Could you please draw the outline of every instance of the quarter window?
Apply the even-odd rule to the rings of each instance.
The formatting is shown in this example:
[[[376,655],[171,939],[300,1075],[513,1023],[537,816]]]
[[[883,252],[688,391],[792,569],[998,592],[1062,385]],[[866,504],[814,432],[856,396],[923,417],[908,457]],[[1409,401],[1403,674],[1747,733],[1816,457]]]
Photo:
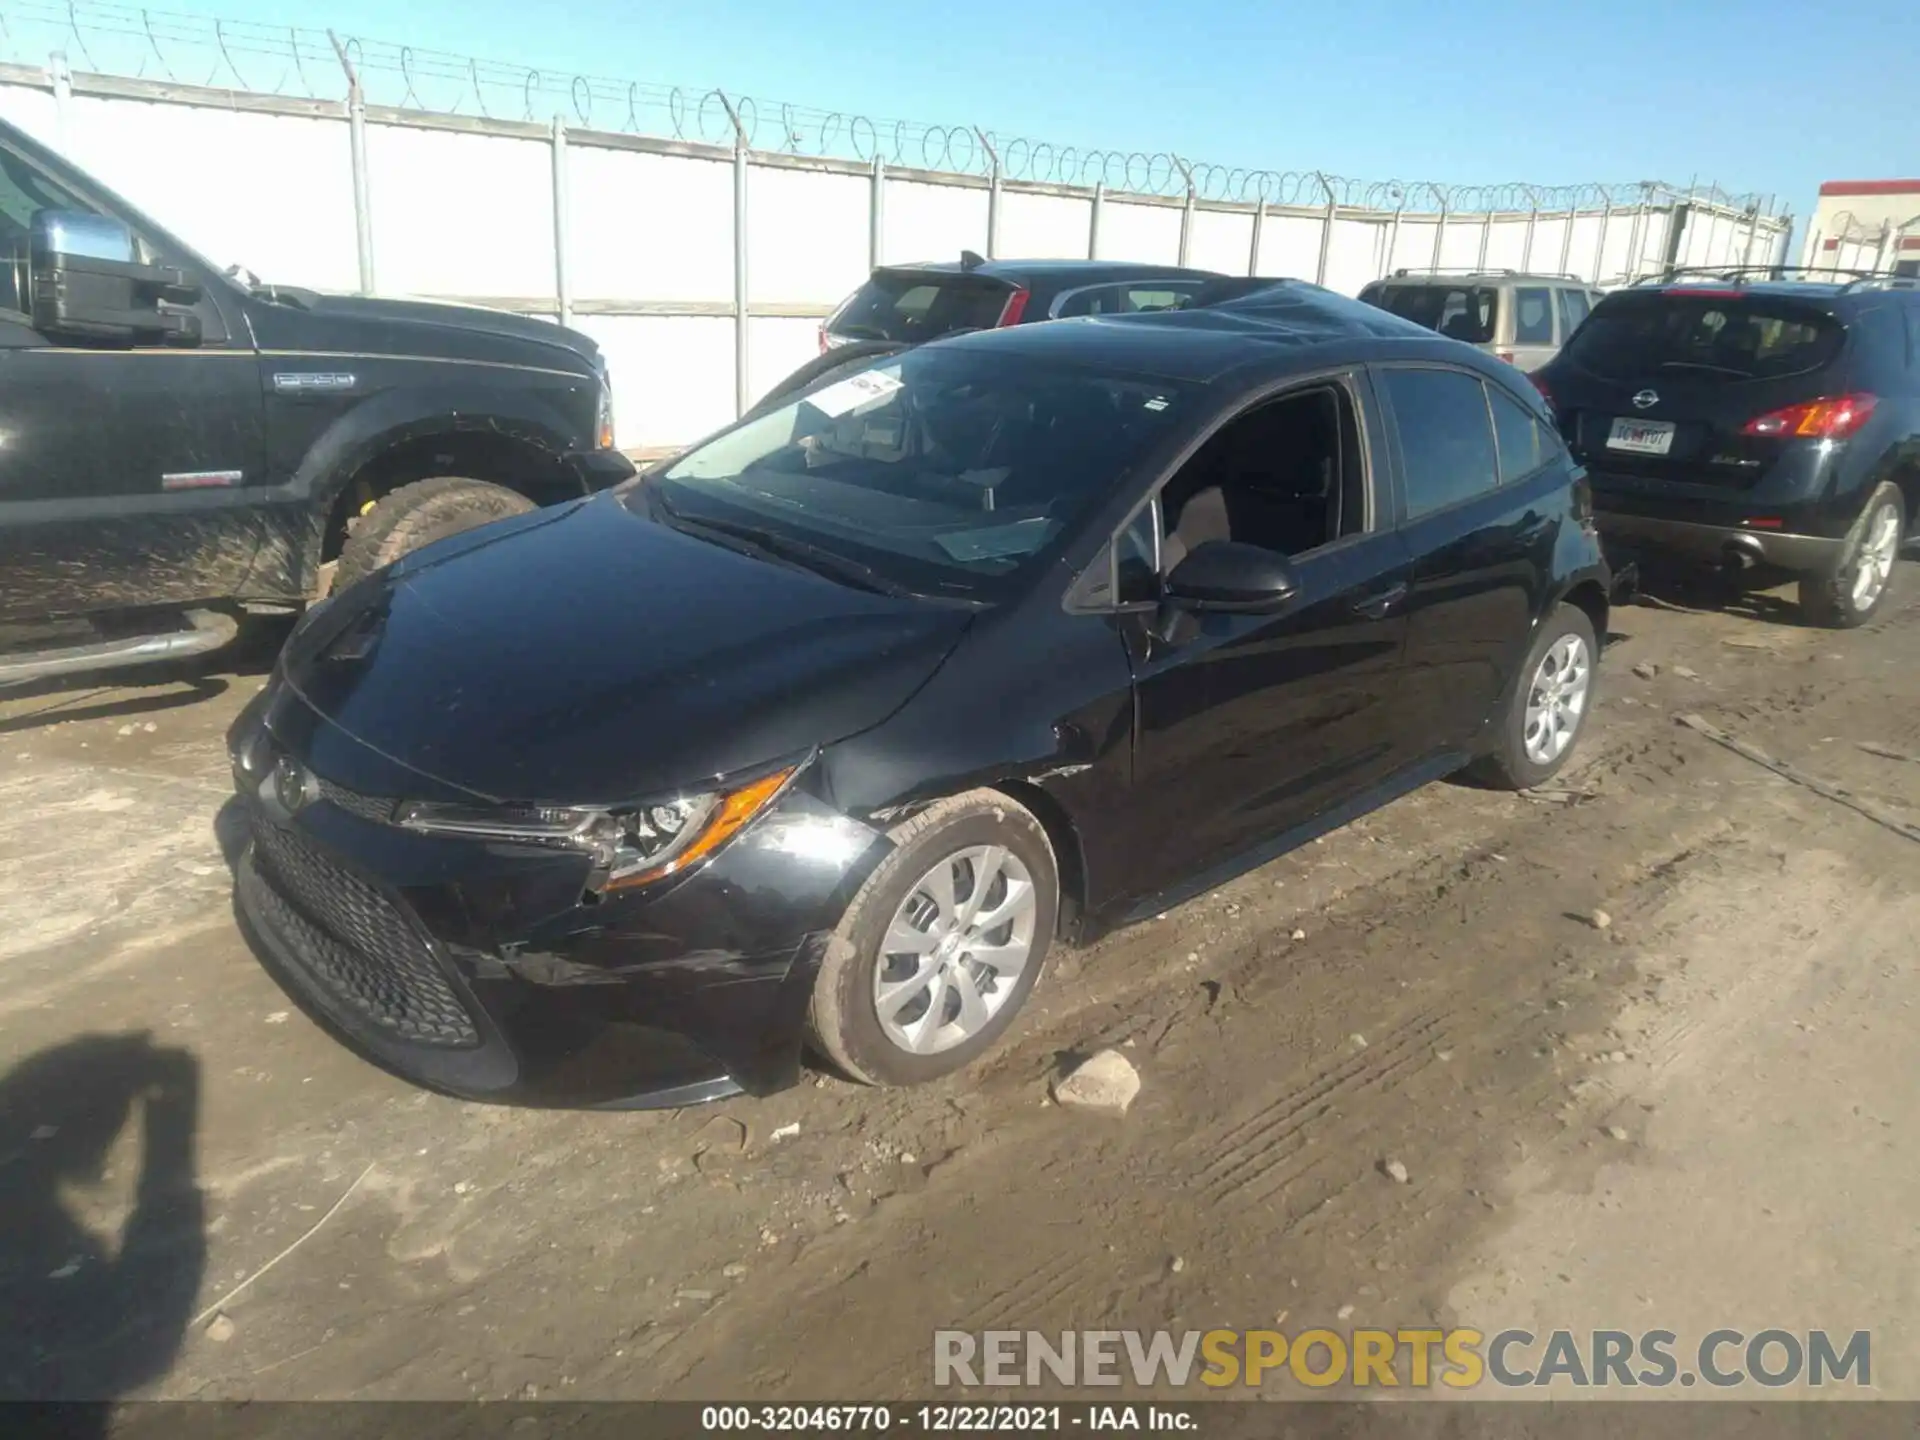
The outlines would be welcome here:
[[[1498,455],[1483,384],[1477,377],[1452,370],[1406,368],[1381,371],[1381,379],[1393,409],[1405,470],[1407,518],[1413,519],[1492,489],[1499,473]]]
[[[1550,291],[1545,288],[1522,287],[1515,290],[1514,341],[1515,345],[1552,345],[1554,341],[1554,322]]]
[[[1510,483],[1536,471],[1555,456],[1558,445],[1543,423],[1496,386],[1488,386],[1487,391],[1492,410],[1497,445],[1501,483]]]

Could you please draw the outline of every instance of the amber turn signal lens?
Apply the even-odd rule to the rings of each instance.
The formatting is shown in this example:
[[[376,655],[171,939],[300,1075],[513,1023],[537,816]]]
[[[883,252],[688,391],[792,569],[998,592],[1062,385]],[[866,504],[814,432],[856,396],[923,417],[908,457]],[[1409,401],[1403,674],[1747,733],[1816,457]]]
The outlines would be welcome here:
[[[693,865],[717,849],[746,824],[778,794],[793,775],[797,766],[772,773],[726,795],[697,839],[664,864],[609,881],[607,891],[626,889],[658,881]]]

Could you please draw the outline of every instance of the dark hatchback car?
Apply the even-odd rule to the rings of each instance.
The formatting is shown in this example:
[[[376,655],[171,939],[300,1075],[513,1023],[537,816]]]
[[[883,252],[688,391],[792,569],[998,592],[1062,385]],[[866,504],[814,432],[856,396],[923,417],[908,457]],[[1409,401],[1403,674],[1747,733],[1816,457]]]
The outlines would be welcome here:
[[[1843,628],[1862,624],[1885,606],[1901,544],[1920,506],[1920,290],[1881,278],[1743,282],[1738,277],[1636,286],[1605,298],[1554,361],[1535,374],[1575,455],[1590,471],[1600,527],[1610,549],[1664,551],[1705,561],[1745,585],[1797,576],[1802,610],[1814,623]]]
[[[1523,376],[1469,348],[1313,286],[1284,282],[1252,300],[1211,310],[988,331],[906,351],[733,428],[608,495],[438,542],[345,592],[306,618],[229,738],[252,845],[238,868],[238,908],[263,961],[305,1008],[374,1060],[430,1086],[470,1097],[565,1105],[677,1104],[791,1083],[807,1040],[859,1080],[910,1084],[954,1070],[992,1046],[1027,999],[1055,939],[1076,941],[1199,890],[1466,764],[1521,787],[1559,769],[1586,719],[1611,590],[1579,475]]]

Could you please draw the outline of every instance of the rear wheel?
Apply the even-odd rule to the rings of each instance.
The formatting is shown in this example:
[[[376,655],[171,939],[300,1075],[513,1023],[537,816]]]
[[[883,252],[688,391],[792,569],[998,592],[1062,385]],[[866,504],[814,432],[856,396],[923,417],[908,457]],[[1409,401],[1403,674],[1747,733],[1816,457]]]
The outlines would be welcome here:
[[[939,802],[892,833],[898,847],[863,885],[832,938],[813,991],[809,1027],[816,1046],[851,1077],[873,1085],[907,1085],[927,1081],[963,1068],[991,1048],[1011,1025],[1037,980],[1054,932],[1059,896],[1055,858],[1045,830],[1030,813],[999,792],[980,789]]]
[[[1820,571],[1802,577],[1798,588],[1803,612],[1813,623],[1829,628],[1854,628],[1868,621],[1885,603],[1893,587],[1893,576],[1903,538],[1905,512],[1902,494],[1894,484],[1885,481],[1873,490],[1832,565]]]
[[[1591,706],[1598,649],[1592,623],[1584,612],[1570,604],[1560,604],[1540,628],[1520,676],[1498,719],[1497,748],[1473,767],[1478,776],[1502,788],[1523,789],[1542,784],[1556,773],[1571,755]]]
[[[419,546],[501,519],[530,512],[538,507],[525,496],[501,486],[461,477],[441,476],[401,485],[375,503],[371,509],[353,521],[339,558],[333,586],[342,589]]]

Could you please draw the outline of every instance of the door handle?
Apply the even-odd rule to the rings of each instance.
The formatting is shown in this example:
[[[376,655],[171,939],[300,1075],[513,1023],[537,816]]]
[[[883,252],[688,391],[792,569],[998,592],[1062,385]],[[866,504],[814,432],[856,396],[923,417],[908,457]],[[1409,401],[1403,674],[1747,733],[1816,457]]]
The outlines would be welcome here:
[[[1352,608],[1355,613],[1369,619],[1384,619],[1408,596],[1409,588],[1405,582],[1399,582],[1382,591],[1355,602]]]

